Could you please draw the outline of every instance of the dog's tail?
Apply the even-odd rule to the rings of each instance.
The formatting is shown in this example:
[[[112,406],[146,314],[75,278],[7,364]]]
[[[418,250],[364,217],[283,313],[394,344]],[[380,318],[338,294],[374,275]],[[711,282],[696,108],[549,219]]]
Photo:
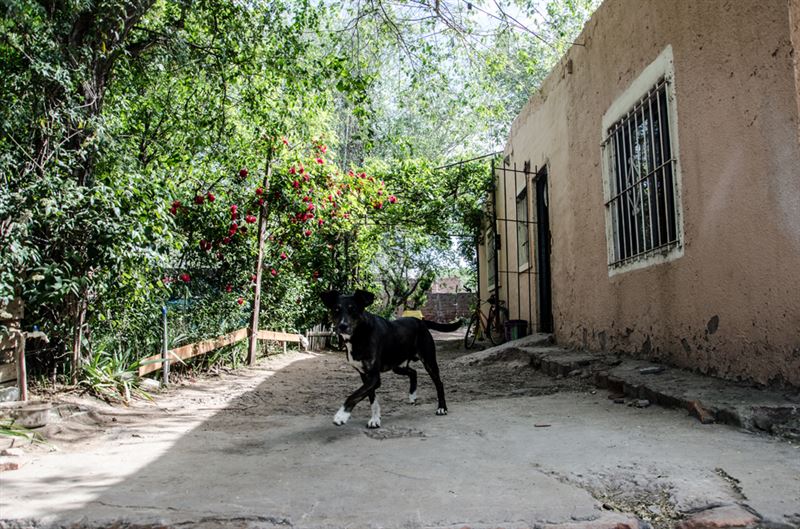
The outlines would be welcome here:
[[[457,330],[463,325],[463,321],[461,320],[454,322],[445,324],[439,323],[432,321],[423,319],[422,321],[427,328],[442,332],[452,332]]]

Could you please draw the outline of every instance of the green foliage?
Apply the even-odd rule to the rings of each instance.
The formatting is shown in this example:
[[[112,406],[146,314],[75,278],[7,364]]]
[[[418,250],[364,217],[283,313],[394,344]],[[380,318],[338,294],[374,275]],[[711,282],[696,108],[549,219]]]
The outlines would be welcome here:
[[[136,372],[138,368],[138,361],[126,354],[116,350],[109,353],[103,350],[98,350],[82,365],[81,386],[93,394],[108,401],[128,404],[133,397],[150,398],[148,394],[139,388]]]
[[[3,420],[0,420],[0,437],[22,438],[30,440],[32,442],[41,443],[45,442],[41,435],[37,432],[35,432],[23,426],[15,424],[14,419],[7,419]]]
[[[322,289],[367,286],[385,294],[384,311],[421,304],[425,285],[446,268],[470,268],[490,180],[486,162],[436,169],[443,159],[496,150],[512,118],[571,40],[597,1],[593,0],[549,0],[542,15],[534,3],[520,3],[516,8],[541,19],[547,43],[500,26],[490,32],[458,3],[456,21],[425,6],[273,0],[240,3],[227,0],[128,0],[48,2],[9,0],[0,3],[0,259],[0,302],[20,295],[26,303],[25,327],[39,326],[49,337],[57,358],[68,358],[74,346],[85,360],[85,385],[113,399],[135,390],[126,380],[137,359],[159,352],[161,337],[160,306],[167,305],[172,346],[229,332],[248,322],[257,242],[255,217],[266,207],[267,234],[260,327],[299,330],[325,318],[316,298]],[[216,359],[235,358],[237,348],[227,348]],[[265,183],[266,163],[272,158],[272,177]]]

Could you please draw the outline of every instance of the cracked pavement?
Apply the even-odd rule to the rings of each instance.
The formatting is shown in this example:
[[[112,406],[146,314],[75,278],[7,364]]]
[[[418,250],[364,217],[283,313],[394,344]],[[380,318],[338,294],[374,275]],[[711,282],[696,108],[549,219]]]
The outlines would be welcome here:
[[[382,429],[368,431],[369,405],[361,402],[346,426],[335,427],[330,419],[359,378],[338,353],[313,354],[294,352],[265,359],[256,369],[231,372],[175,388],[157,396],[157,405],[141,402],[129,410],[101,406],[77,420],[52,427],[49,432],[58,451],[48,451],[48,447],[27,448],[19,470],[0,473],[0,527],[117,527],[380,528],[519,528],[542,527],[647,527],[673,529],[695,514],[735,505],[757,518],[760,527],[800,528],[800,447],[789,442],[720,425],[704,425],[680,411],[653,406],[643,409],[614,404],[606,395],[575,379],[555,380],[513,361],[469,366],[453,361],[465,353],[456,342],[445,342],[439,359],[451,413],[435,417],[435,394],[429,378],[421,371],[417,406],[407,404],[407,379],[389,373],[378,393],[383,413]]]

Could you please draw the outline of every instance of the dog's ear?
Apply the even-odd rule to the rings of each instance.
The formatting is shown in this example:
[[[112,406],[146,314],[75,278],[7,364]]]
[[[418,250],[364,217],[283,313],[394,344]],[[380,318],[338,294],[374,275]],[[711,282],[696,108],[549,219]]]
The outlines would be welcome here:
[[[320,294],[321,300],[322,298],[323,303],[327,308],[331,309],[337,304],[339,296],[339,292],[334,290],[330,291],[325,291]]]
[[[366,308],[374,302],[375,296],[371,292],[359,289],[355,291],[354,296],[355,300],[363,307]]]

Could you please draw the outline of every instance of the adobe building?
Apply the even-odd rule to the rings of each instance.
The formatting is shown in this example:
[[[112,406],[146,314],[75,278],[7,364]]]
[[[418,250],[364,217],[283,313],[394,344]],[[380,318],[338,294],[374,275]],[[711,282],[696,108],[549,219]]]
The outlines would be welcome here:
[[[495,167],[494,220],[487,226],[479,252],[481,298],[497,291],[513,319],[529,320],[531,331],[553,331],[557,343],[601,351],[618,351],[731,379],[800,386],[800,66],[800,0],[672,0],[605,0],[573,45],[513,123],[503,160]]]

